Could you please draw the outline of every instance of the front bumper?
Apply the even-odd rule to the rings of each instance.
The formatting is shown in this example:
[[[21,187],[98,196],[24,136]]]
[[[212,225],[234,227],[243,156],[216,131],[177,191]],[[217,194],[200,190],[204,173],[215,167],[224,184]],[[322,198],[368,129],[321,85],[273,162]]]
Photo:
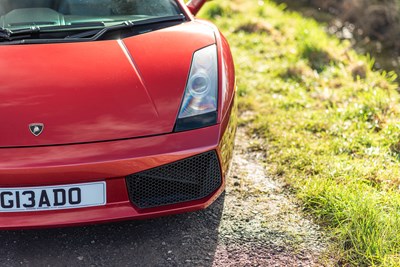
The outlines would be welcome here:
[[[51,211],[31,212],[0,213],[0,229],[17,229],[57,227],[116,221],[130,219],[142,219],[198,210],[203,209],[210,205],[224,191],[225,177],[233,147],[233,138],[236,127],[236,118],[232,116],[218,125],[197,130],[143,138],[116,141],[74,145],[25,148],[14,148],[0,149],[0,187],[7,188],[72,184],[105,181],[107,185],[107,204],[103,206],[77,209]],[[199,199],[176,203],[145,208],[140,208],[132,203],[129,195],[126,181],[129,176],[154,168],[176,162],[202,154],[214,151],[219,163],[221,182],[213,192]]]

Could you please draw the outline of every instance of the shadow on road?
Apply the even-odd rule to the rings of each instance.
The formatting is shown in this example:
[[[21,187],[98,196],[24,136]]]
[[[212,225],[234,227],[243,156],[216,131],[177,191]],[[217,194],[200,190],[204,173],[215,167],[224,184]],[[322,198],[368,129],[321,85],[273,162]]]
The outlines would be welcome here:
[[[17,231],[10,231],[0,232],[0,264],[11,266],[21,265],[40,266],[74,266],[78,265],[85,266],[95,265],[112,266],[173,266],[190,265],[211,266],[214,258],[218,240],[218,230],[224,204],[224,194],[215,203],[206,210],[198,212],[143,221],[136,221],[83,227],[43,230]]]

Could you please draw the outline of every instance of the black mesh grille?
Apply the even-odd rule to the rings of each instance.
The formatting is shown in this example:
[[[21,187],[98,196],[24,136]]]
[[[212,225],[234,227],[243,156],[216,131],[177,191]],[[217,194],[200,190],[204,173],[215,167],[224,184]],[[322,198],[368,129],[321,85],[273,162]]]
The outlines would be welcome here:
[[[193,200],[197,200],[206,197],[219,188],[222,182],[219,163],[217,155],[215,151],[211,151],[206,153],[189,158],[163,166],[152,169],[139,173],[130,175],[126,178],[130,199],[138,208],[148,208],[184,202]]]

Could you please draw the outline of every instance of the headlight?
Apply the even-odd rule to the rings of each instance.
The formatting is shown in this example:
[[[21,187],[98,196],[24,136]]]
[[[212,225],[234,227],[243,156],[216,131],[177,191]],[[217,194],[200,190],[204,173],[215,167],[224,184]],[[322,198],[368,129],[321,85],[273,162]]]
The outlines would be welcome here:
[[[184,131],[209,126],[217,123],[218,91],[218,78],[217,55],[217,50],[216,45],[211,45],[194,53],[189,76],[186,87],[184,96],[174,131]]]

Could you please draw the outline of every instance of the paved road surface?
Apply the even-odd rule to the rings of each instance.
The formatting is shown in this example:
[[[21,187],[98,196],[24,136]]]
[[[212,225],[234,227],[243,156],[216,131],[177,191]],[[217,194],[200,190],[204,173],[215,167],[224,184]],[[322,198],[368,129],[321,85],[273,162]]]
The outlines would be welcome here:
[[[212,266],[218,238],[218,229],[223,207],[224,195],[208,209],[204,211],[144,221],[135,221],[93,226],[60,229],[0,232],[0,265],[9,266],[91,266],[176,266],[180,265],[195,266]]]

